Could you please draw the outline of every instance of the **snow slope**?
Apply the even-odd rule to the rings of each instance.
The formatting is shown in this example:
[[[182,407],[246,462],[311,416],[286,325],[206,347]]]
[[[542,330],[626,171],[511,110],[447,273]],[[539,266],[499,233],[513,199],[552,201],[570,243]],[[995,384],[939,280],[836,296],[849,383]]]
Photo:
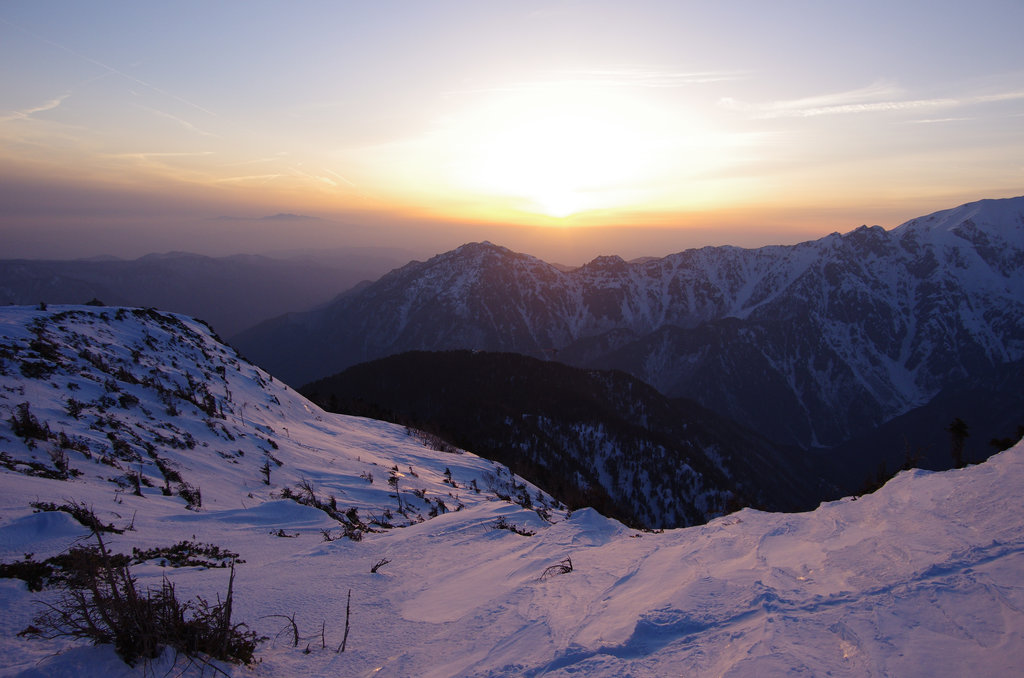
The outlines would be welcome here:
[[[944,473],[904,472],[873,495],[829,503],[808,514],[773,514],[745,510],[698,527],[655,533],[634,532],[591,511],[534,511],[520,497],[525,489],[534,507],[551,502],[495,465],[472,454],[436,451],[397,426],[324,413],[217,343],[204,327],[183,317],[146,312],[80,308],[41,310],[0,308],[0,415],[6,421],[24,401],[56,437],[29,445],[9,428],[0,428],[6,468],[0,469],[0,561],[54,555],[88,532],[65,512],[33,512],[29,502],[75,500],[92,506],[101,519],[135,529],[107,537],[116,550],[169,545],[187,538],[238,552],[235,616],[266,636],[255,667],[218,666],[231,676],[520,676],[1013,675],[1024,663],[1024,519],[1018,504],[1024,481],[1024,444],[977,466]],[[109,648],[17,637],[52,591],[29,593],[21,581],[0,578],[0,676],[143,676],[147,669],[125,667]],[[390,509],[397,529],[375,528],[360,540],[324,540],[322,530],[340,533],[340,524],[323,511],[280,497],[303,479],[368,519]],[[164,567],[152,560],[133,568],[143,587],[170,577],[180,594],[213,597],[226,588],[226,570]],[[178,396],[172,416],[156,387],[108,379],[153,370],[188,397],[189,381],[209,383],[213,416]],[[202,506],[189,509],[178,493],[163,495],[161,471],[144,445],[149,440],[157,457],[202,491]],[[65,481],[51,477],[58,430],[89,445],[91,458],[70,449],[67,467],[82,473]],[[149,675],[199,675],[201,667],[167,653],[148,667]],[[154,483],[135,495],[131,484],[111,482],[137,468]],[[338,652],[350,590],[352,623],[345,654]],[[287,621],[267,615],[293,615],[303,639],[293,648]],[[388,476],[397,474],[408,517],[401,516]],[[493,528],[499,516],[535,535],[527,536]],[[544,576],[545,569],[571,557],[573,572]],[[126,392],[138,398],[97,411],[104,393],[116,402]],[[157,431],[164,439],[193,437],[194,447],[154,442]],[[84,405],[76,421],[66,410],[71,394]],[[272,455],[276,460],[267,486],[259,467]],[[46,375],[22,364],[61,363]],[[139,454],[113,448],[110,431]],[[391,561],[374,574],[368,570],[384,557]]]

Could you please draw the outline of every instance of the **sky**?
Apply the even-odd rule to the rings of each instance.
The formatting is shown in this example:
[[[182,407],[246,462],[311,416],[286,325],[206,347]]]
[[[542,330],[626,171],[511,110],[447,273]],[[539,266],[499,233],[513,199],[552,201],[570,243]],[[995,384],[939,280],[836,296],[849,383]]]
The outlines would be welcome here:
[[[470,241],[489,240],[551,260],[579,264],[599,254],[658,256],[695,246],[788,244],[871,223],[891,228],[911,218],[974,200],[1024,195],[1024,1],[1010,0],[845,3],[732,1],[371,2],[75,2],[4,0],[0,4],[0,234],[5,257],[64,258],[180,250],[220,254],[385,246],[428,255]]]

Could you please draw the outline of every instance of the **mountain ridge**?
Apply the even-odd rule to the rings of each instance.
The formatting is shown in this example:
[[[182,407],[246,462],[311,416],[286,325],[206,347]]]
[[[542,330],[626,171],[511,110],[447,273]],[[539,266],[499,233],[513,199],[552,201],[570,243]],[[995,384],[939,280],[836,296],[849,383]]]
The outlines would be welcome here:
[[[1024,357],[1024,197],[971,203],[909,221],[893,230],[867,226],[794,245],[757,248],[707,247],[631,264],[615,256],[600,257],[577,269],[565,272],[536,258],[489,243],[470,243],[422,262],[412,262],[317,312],[280,316],[231,339],[245,353],[288,382],[299,385],[360,362],[410,350],[472,349],[516,352],[579,366],[620,369],[648,382],[668,396],[687,396],[784,444],[826,446],[844,441],[927,401],[947,385],[977,369]]]

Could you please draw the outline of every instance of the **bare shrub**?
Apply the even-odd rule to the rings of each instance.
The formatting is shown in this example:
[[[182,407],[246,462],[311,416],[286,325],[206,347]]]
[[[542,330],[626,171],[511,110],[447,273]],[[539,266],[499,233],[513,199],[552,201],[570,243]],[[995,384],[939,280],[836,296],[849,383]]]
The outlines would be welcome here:
[[[232,562],[225,601],[212,604],[199,596],[193,601],[180,601],[171,582],[164,578],[159,588],[140,591],[124,559],[112,557],[99,532],[93,532],[98,545],[74,550],[79,561],[73,565],[76,575],[60,582],[65,594],[54,604],[44,603],[46,609],[36,617],[34,634],[46,638],[69,637],[90,639],[94,644],[112,644],[120,657],[133,666],[138,660],[156,658],[165,645],[191,657],[215,659],[236,663],[253,664],[255,647],[261,639],[244,624],[232,624],[234,566]]]
[[[111,532],[117,534],[123,533],[125,529],[115,527],[112,523],[103,524],[91,508],[82,503],[72,500],[60,505],[50,502],[35,501],[30,503],[31,507],[42,512],[58,511],[67,513],[84,526],[96,532]]]
[[[180,497],[186,501],[186,508],[192,510],[198,510],[202,505],[202,498],[200,488],[193,486],[187,482],[183,481],[178,485],[178,493]]]
[[[16,409],[16,414],[11,416],[9,420],[13,432],[19,437],[23,438],[27,446],[32,449],[35,445],[35,441],[45,441],[51,438],[52,434],[47,424],[41,424],[35,415],[31,413],[29,403],[25,402],[18,405]]]
[[[516,525],[516,524],[509,522],[505,516],[501,516],[495,524],[493,529],[501,529],[510,531],[523,536],[534,536],[537,532]]]
[[[567,574],[573,572],[573,565],[570,557],[567,557],[558,563],[550,566],[545,569],[540,578],[542,580],[549,576],[553,576],[559,574]]]

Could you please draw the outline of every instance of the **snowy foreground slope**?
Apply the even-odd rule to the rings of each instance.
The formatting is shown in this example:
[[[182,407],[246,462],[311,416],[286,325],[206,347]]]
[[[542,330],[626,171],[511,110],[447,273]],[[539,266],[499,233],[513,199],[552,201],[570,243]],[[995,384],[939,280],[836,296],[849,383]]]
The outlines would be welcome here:
[[[7,423],[25,402],[44,433],[26,438],[0,422],[0,561],[46,558],[65,549],[88,532],[65,511],[32,512],[31,502],[87,503],[104,522],[135,528],[106,538],[121,553],[191,540],[238,552],[234,617],[266,637],[254,668],[217,664],[231,676],[518,676],[1015,675],[1024,664],[1024,521],[1019,502],[1024,483],[1024,444],[977,466],[945,473],[903,472],[874,495],[828,503],[807,514],[771,514],[745,510],[698,527],[655,533],[636,532],[586,509],[566,515],[543,494],[473,454],[436,451],[398,426],[324,413],[217,342],[203,326],[185,318],[145,311],[53,306],[49,311],[0,308],[0,418]],[[199,674],[201,667],[166,653],[147,667],[128,668],[110,649],[74,641],[29,639],[16,635],[31,623],[41,600],[56,600],[57,591],[29,592],[22,581],[0,578],[0,676],[123,676]],[[165,568],[153,560],[132,567],[143,587],[169,577],[181,596],[217,597],[228,585],[225,569]],[[282,497],[285,487],[298,494],[304,480],[323,504],[333,495],[340,510],[355,508],[366,530],[360,542],[338,537],[346,526],[323,511]],[[345,653],[338,653],[350,592],[351,626]],[[571,557],[573,572],[543,575],[547,568]],[[293,615],[302,639],[294,648],[289,621],[268,615]],[[533,536],[494,528],[500,516]],[[372,574],[369,568],[385,558],[391,561]]]

